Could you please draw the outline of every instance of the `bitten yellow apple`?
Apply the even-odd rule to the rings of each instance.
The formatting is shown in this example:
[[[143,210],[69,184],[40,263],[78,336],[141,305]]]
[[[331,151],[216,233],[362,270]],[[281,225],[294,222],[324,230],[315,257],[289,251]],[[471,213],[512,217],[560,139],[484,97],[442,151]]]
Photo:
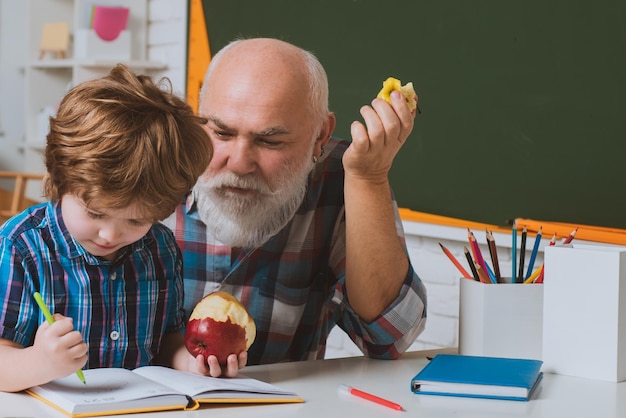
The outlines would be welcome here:
[[[255,339],[256,333],[256,327],[254,321],[244,306],[234,296],[222,291],[218,291],[205,296],[195,307],[188,321],[185,332],[185,343],[187,350],[195,357],[201,353],[206,360],[209,355],[215,355],[221,365],[225,365],[227,358],[230,354],[237,354],[248,349]]]
[[[400,80],[392,77],[388,77],[383,83],[383,88],[378,92],[377,98],[381,98],[390,103],[390,95],[392,91],[397,90],[401,92],[405,99],[411,111],[415,110],[417,107],[417,96],[413,86],[412,81],[402,86]]]

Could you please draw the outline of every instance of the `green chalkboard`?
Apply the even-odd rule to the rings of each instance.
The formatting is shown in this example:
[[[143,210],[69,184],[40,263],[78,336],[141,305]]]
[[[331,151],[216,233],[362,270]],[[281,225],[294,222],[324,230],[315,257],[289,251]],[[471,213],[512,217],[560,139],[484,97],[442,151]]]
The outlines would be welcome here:
[[[371,101],[388,75],[415,83],[422,114],[417,116],[414,131],[395,162],[390,178],[400,206],[420,211],[501,225],[516,217],[618,227],[626,226],[626,2],[603,0],[484,0],[360,0],[203,0],[210,45],[213,53],[235,37],[267,36],[284,39],[316,53],[329,74],[331,108],[338,117],[337,135],[348,138],[350,122],[360,119],[359,107]]]

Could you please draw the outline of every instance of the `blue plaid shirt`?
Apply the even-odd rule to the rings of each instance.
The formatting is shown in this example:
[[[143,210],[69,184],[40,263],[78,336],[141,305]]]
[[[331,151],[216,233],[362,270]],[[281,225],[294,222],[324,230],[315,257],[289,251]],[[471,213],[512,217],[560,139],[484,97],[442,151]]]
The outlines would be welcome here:
[[[326,152],[311,175],[306,196],[294,219],[277,234],[259,248],[244,249],[231,264],[231,248],[217,241],[199,218],[193,194],[164,222],[173,229],[184,258],[185,307],[188,314],[203,296],[219,289],[231,293],[245,305],[256,322],[257,332],[255,341],[248,351],[248,365],[323,358],[328,334],[337,323],[367,356],[378,358],[396,358],[410,346],[425,325],[426,309],[426,290],[411,266],[408,271],[399,296],[375,321],[368,323],[359,319],[348,303],[345,286],[345,255],[344,176],[342,156],[350,142],[333,138],[325,148]],[[399,237],[405,241],[399,216],[395,222]]]
[[[47,202],[30,208],[5,223],[0,229],[0,302],[3,308],[0,313],[0,337],[28,346],[32,345],[37,328],[45,319],[35,302],[33,293],[38,290],[52,313],[59,313],[73,318],[74,326],[82,335],[89,347],[87,368],[116,367],[133,368],[149,364],[158,353],[164,333],[180,330],[184,325],[182,277],[182,257],[171,232],[161,224],[155,224],[142,239],[122,249],[115,262],[104,261],[86,252],[67,232],[61,214],[60,205]]]

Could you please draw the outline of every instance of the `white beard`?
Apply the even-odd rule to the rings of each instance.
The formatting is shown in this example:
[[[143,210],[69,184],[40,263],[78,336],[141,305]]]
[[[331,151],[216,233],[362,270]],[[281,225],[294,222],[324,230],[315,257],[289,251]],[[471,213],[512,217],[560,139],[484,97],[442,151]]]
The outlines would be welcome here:
[[[193,188],[197,198],[197,205],[200,218],[219,241],[233,247],[256,247],[260,246],[281,230],[293,217],[300,206],[306,193],[308,177],[314,166],[309,155],[305,161],[285,167],[279,175],[274,189],[254,175],[239,176],[230,172],[221,173],[209,179],[204,174]],[[227,191],[226,187],[242,188],[254,192],[244,196]]]

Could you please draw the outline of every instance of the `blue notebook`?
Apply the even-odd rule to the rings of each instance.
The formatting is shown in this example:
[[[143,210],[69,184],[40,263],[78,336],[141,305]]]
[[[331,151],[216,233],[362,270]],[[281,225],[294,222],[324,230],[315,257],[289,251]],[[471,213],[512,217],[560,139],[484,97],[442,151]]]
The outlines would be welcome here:
[[[437,354],[411,381],[411,390],[417,394],[487,398],[525,401],[529,400],[544,375],[541,371],[542,361],[538,360],[473,356],[446,354]]]

